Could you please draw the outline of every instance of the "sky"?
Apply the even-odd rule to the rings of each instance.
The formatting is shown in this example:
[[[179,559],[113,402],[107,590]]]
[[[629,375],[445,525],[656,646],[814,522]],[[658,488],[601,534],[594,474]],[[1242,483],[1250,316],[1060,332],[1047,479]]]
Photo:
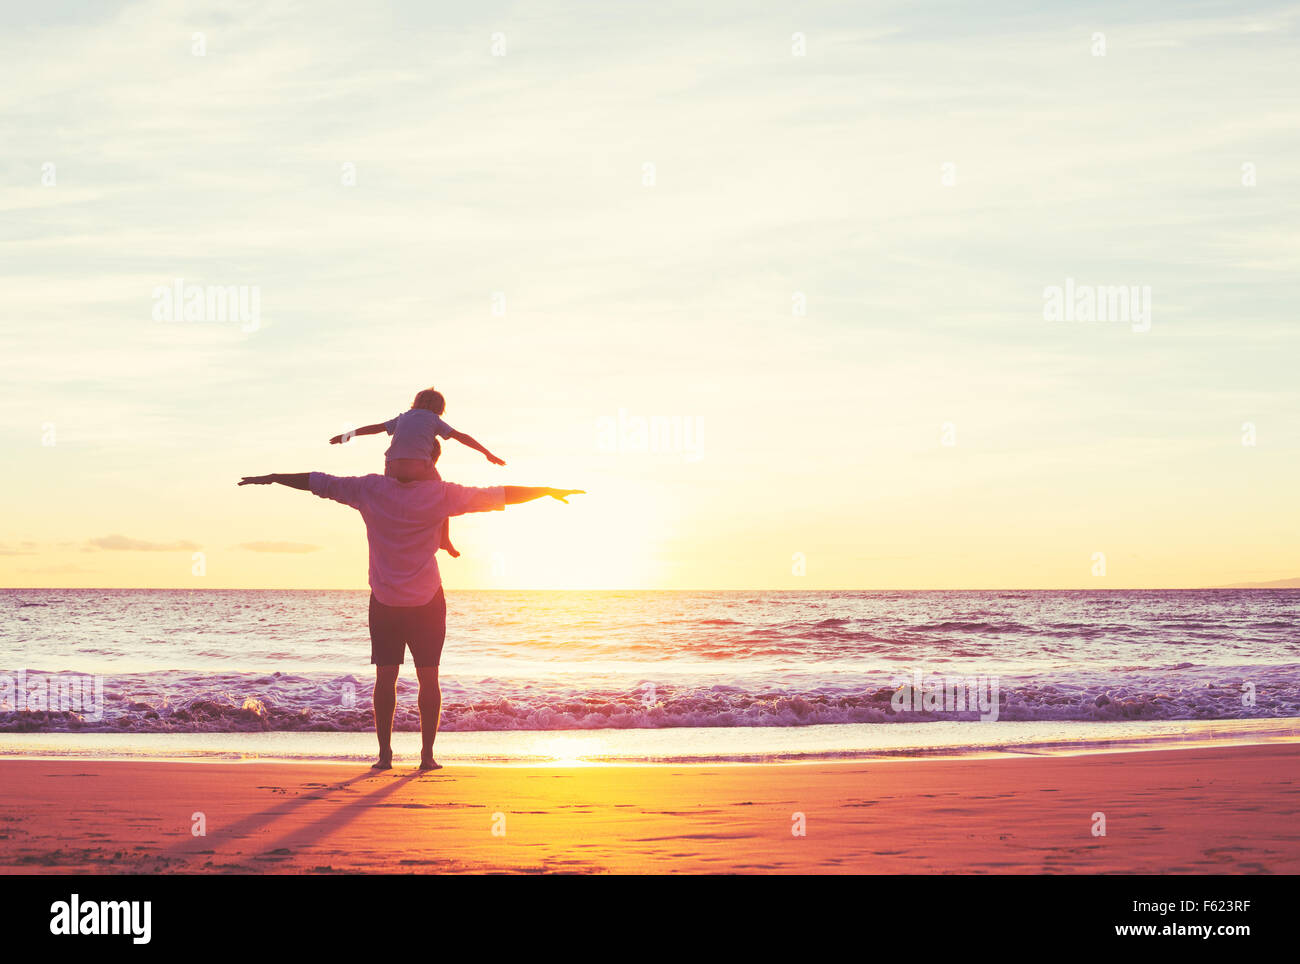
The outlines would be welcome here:
[[[237,488],[241,475],[315,470],[348,475],[383,471],[382,437],[328,446],[331,434],[395,415],[431,384],[448,397],[447,420],[508,460],[504,469],[449,441],[439,467],[462,484],[544,484],[589,490],[566,506],[547,501],[452,523],[463,558],[441,563],[448,588],[675,589],[1167,588],[1285,579],[1300,575],[1300,391],[1296,285],[1300,239],[1299,6],[1249,3],[216,3],[148,1],[0,5],[0,440],[4,453],[0,586],[365,588],[365,531],[355,511],[285,488]],[[1120,285],[1137,293],[1119,320],[1049,318],[1052,288],[1083,298]],[[247,315],[225,320],[205,298],[213,288],[242,290]],[[167,310],[176,283],[200,292],[196,318]]]

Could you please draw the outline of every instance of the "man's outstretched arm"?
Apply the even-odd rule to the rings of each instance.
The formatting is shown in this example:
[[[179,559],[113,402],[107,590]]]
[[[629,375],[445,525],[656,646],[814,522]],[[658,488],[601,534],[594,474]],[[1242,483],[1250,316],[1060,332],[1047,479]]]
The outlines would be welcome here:
[[[576,494],[586,494],[584,490],[577,490],[548,487],[504,486],[505,503],[510,506],[525,503],[544,497],[549,496],[567,504],[567,497]],[[274,473],[269,475],[243,477],[238,485],[258,485],[279,484],[310,492],[310,473],[296,473],[286,474]]]
[[[585,494],[585,490],[573,490],[542,487],[504,486],[506,505],[515,505],[531,501],[545,496],[549,496],[567,504],[567,497],[576,494]]]
[[[264,485],[276,483],[306,491],[310,490],[309,481],[310,473],[292,473],[290,474],[271,474],[259,476],[244,477],[237,485]]]

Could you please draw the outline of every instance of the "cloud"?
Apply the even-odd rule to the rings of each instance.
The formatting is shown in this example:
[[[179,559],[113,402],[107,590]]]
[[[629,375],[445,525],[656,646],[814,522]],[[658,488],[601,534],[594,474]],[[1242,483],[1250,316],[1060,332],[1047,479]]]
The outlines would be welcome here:
[[[152,542],[130,538],[119,534],[113,534],[108,536],[89,540],[87,545],[97,549],[117,551],[192,551],[200,548],[197,544],[183,540],[164,543]]]
[[[11,556],[32,555],[36,554],[30,547],[32,543],[24,542],[21,547],[12,547],[6,544],[0,544],[0,556]]]
[[[253,552],[270,553],[309,553],[319,551],[323,547],[311,544],[285,541],[255,541],[241,544],[235,547]]]

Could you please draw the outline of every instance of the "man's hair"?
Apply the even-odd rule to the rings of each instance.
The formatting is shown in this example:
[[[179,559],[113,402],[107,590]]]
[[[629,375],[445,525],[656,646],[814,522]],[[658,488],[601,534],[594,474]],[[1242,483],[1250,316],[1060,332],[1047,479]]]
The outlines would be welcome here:
[[[428,388],[417,393],[412,404],[412,408],[425,409],[441,416],[445,410],[445,398],[441,393],[432,388]]]

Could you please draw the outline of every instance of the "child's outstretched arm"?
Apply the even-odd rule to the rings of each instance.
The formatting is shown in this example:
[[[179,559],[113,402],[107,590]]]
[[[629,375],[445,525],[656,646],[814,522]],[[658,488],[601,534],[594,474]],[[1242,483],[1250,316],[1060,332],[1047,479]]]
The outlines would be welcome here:
[[[377,423],[358,428],[350,432],[332,437],[329,441],[330,444],[340,444],[346,441],[352,436],[363,435],[381,434],[387,431],[383,423]]]
[[[492,463],[498,465],[506,465],[505,461],[496,456],[487,449],[471,436],[465,433],[457,431],[453,431],[449,437],[461,443],[482,453]]]

